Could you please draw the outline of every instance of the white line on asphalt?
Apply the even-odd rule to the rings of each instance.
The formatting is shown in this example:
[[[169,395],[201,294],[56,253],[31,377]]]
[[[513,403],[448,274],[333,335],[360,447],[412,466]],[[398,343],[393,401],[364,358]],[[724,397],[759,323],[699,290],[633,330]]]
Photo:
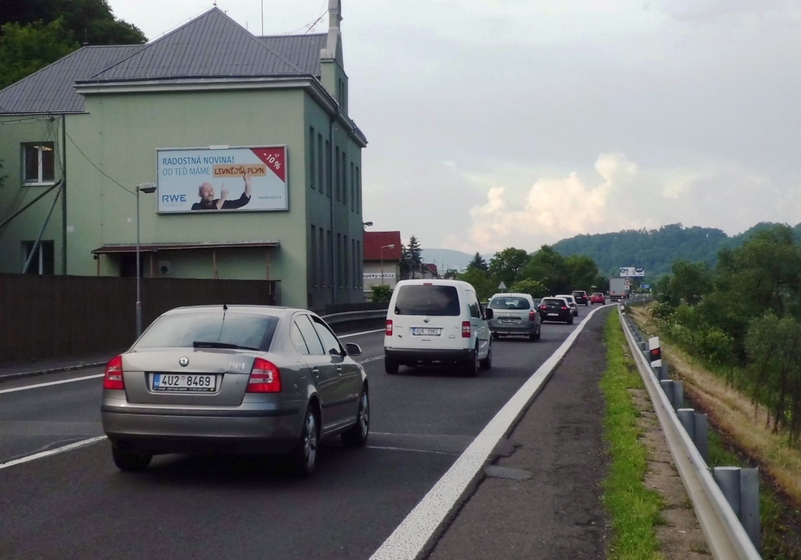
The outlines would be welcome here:
[[[66,445],[61,447],[38,453],[4,463],[0,463],[0,470],[3,469],[20,464],[36,460],[49,456],[57,454],[87,446],[102,440],[106,439],[106,436],[98,436]]]
[[[490,453],[530,402],[541,390],[559,363],[588,322],[584,319],[571,333],[564,342],[536,371],[494,417],[447,471],[371,557],[371,560],[396,560],[416,558],[483,467]],[[587,320],[601,307],[586,315]]]
[[[373,357],[358,362],[359,364],[363,364],[381,360],[385,357],[384,356],[382,353],[382,355]]]
[[[32,385],[0,390],[0,394],[10,393],[15,392],[46,387],[94,379],[101,378],[105,374],[96,374],[92,375],[75,378]]]
[[[397,436],[400,437],[420,437],[443,438],[468,438],[471,436],[465,435],[431,434],[418,434],[400,433],[378,432],[371,431],[370,434],[375,435]]]
[[[406,452],[425,453],[445,455],[449,455],[454,456],[459,454],[453,453],[431,450],[425,450],[405,448],[398,447],[380,446],[376,446],[368,445],[367,448],[372,449],[382,450],[401,451]]]
[[[342,335],[338,335],[338,338],[346,338],[369,334],[380,332],[384,332],[385,329],[380,329],[355,333]]]

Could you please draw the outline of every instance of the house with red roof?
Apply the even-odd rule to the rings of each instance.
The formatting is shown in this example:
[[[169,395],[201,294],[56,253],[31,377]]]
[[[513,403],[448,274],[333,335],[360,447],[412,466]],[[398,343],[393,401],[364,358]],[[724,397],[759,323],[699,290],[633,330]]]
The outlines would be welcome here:
[[[402,253],[401,236],[399,231],[371,231],[364,233],[363,288],[366,298],[371,293],[372,285],[389,285],[393,290],[400,276],[400,263],[402,259]]]

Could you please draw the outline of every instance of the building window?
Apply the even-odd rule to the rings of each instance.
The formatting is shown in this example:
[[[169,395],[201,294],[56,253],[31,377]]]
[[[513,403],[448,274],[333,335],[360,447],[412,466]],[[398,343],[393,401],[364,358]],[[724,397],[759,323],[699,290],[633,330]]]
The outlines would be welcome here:
[[[331,231],[327,229],[327,253],[329,264],[326,271],[326,276],[328,279],[328,286],[334,287],[334,273],[333,268],[335,265],[334,255],[333,236]]]
[[[356,239],[351,239],[352,270],[353,284],[353,289],[356,289],[359,283],[358,278],[358,254],[356,248]]]
[[[326,140],[326,193],[328,197],[332,197],[332,176],[329,169],[332,155],[330,141]]]
[[[357,166],[355,171],[356,175],[356,193],[357,197],[356,206],[356,210],[357,214],[361,214],[362,190],[360,168]]]
[[[54,144],[51,142],[41,142],[37,143],[28,143],[22,144],[23,170],[24,175],[23,180],[24,184],[31,185],[52,184],[54,181]]]
[[[347,207],[347,199],[348,201],[347,192],[347,158],[344,149],[341,154],[342,158],[341,165],[342,185],[343,193],[343,202]]]
[[[342,261],[341,238],[341,234],[337,233],[336,236],[336,264],[337,268],[336,275],[336,287],[341,288],[343,285],[343,272]]]
[[[30,260],[30,264],[27,270],[27,274],[48,275],[54,275],[54,241],[50,240],[48,241],[40,241],[39,245]],[[25,264],[31,256],[35,243],[34,241],[23,241],[22,264],[21,270],[24,269]]]
[[[338,147],[336,147],[335,156],[334,167],[334,171],[336,182],[335,189],[336,187],[336,201],[341,199],[340,187],[341,185],[340,181],[339,166],[340,151]]]
[[[348,236],[343,236],[343,264],[344,282],[345,288],[350,287],[350,268],[348,252]]]
[[[318,283],[324,288],[326,284],[325,279],[326,270],[325,265],[325,246],[324,231],[322,227],[318,231],[319,235],[318,250],[318,261],[319,265],[318,276]]]
[[[351,199],[351,211],[355,211],[355,175],[354,164],[352,161],[350,164],[350,177]]]
[[[323,142],[322,135],[318,133],[317,137],[317,141],[318,173],[318,179],[317,183],[319,188],[319,192],[323,195],[324,175],[324,161]]]
[[[314,185],[316,177],[316,173],[315,166],[316,162],[315,149],[315,133],[313,127],[310,127],[309,158],[310,158],[310,176],[309,183],[311,189],[315,189]]]
[[[361,245],[361,241],[356,241],[356,253],[354,256],[356,267],[356,283],[358,288],[362,288],[363,284],[363,257]]]
[[[311,247],[310,254],[311,258],[309,259],[311,262],[311,281],[314,287],[317,287],[318,274],[317,269],[318,265],[317,260],[318,256],[317,245],[317,233],[315,225],[311,225]]]

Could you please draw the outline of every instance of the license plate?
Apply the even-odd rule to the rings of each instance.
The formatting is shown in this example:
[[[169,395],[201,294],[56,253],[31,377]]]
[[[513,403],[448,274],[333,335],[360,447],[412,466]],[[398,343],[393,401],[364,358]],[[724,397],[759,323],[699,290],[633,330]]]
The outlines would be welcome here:
[[[560,315],[557,313],[548,313],[548,316],[551,317],[557,317]]]
[[[512,323],[519,323],[520,321],[520,319],[516,318],[501,318],[501,323],[509,324]]]
[[[413,336],[440,336],[441,332],[441,328],[430,328],[412,327],[411,331]]]
[[[152,387],[154,391],[181,392],[212,392],[216,391],[216,386],[217,376],[209,374],[154,374],[153,377]]]

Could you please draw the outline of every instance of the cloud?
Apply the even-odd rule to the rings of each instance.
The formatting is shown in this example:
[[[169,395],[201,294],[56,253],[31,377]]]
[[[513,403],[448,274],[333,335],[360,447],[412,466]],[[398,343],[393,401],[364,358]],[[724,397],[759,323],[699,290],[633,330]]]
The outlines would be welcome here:
[[[495,250],[514,239],[519,246],[521,240],[529,244],[554,242],[560,239],[584,233],[601,231],[610,225],[616,223],[615,194],[628,187],[638,177],[639,167],[622,153],[613,152],[601,154],[595,162],[595,170],[601,181],[587,182],[574,171],[563,177],[544,177],[536,180],[523,197],[516,197],[503,186],[496,186],[489,189],[484,203],[475,206],[469,211],[472,221],[467,240],[452,236],[449,240],[452,244],[470,252]]]

